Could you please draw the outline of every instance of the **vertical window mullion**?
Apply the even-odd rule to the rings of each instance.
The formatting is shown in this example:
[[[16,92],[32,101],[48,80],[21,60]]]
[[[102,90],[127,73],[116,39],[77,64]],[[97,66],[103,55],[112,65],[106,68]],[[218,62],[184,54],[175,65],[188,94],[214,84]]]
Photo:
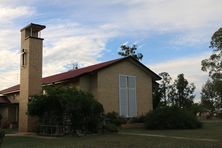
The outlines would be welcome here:
[[[120,106],[119,104],[120,110],[120,115],[123,116],[127,116],[128,112],[127,114],[128,106],[127,97],[128,99],[127,92],[127,81],[126,76],[120,75],[119,80],[120,81],[119,88],[120,86],[119,91],[120,94],[119,95],[119,100]]]
[[[126,76],[127,80],[127,86],[126,84],[127,88],[126,87],[127,91],[127,117],[131,116],[129,114],[129,108],[130,110],[129,103],[130,103],[129,100],[130,102],[129,98],[130,94],[129,96],[129,78],[130,77]]]
[[[136,101],[136,77],[132,76],[129,76],[128,79],[129,81],[128,82],[129,86],[128,84],[129,98],[128,98],[129,100],[129,116],[131,117],[136,116],[137,112]]]

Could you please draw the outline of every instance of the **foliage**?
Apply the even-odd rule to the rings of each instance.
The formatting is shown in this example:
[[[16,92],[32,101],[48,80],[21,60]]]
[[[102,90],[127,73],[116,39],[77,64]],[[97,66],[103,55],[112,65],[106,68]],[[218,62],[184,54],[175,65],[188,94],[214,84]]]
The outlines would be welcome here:
[[[218,113],[217,116],[217,118],[222,119],[222,113]]]
[[[153,109],[156,109],[159,105],[160,107],[161,100],[161,96],[159,84],[158,84],[154,82],[153,81],[152,90],[153,88],[152,92],[153,98],[152,96],[153,100]]]
[[[174,82],[175,83],[171,86],[170,99],[172,100],[170,100],[173,106],[176,106],[180,108],[187,108],[191,106],[193,104],[193,100],[195,96],[193,93],[194,93],[195,87],[193,83],[189,84],[189,82],[184,78],[184,74],[179,74],[177,78]]]
[[[189,111],[195,115],[198,115],[196,114],[202,112],[206,110],[205,106],[201,105],[203,104],[193,103],[195,104],[192,104],[190,108],[188,108]]]
[[[108,133],[106,132],[111,133],[117,133],[119,130],[117,126],[117,125],[110,123],[106,124],[103,126],[103,132]]]
[[[144,123],[145,121],[145,117],[146,116],[142,115],[138,117],[134,117],[129,121],[132,123]]]
[[[222,108],[222,65],[222,28],[220,28],[212,35],[210,45],[211,46],[209,47],[213,49],[213,52],[211,56],[207,59],[202,60],[201,64],[202,66],[202,68],[201,69],[206,72],[208,72],[211,79],[211,81],[206,83],[202,90],[202,100],[206,103],[211,106],[212,102],[217,104],[217,108]],[[208,97],[210,98],[205,98]],[[212,99],[215,98],[217,99]]]
[[[104,115],[104,121],[103,128],[103,132],[109,132],[107,133],[113,132],[111,133],[115,132],[118,132],[119,129],[118,129],[121,125],[126,123],[127,121],[128,120],[118,115],[118,113],[117,113],[113,111],[113,112],[108,113]]]
[[[29,102],[28,107],[28,111],[29,115],[34,116],[38,116],[41,124],[52,125],[61,125],[65,126],[69,120],[73,131],[80,130],[94,132],[97,130],[99,125],[102,121],[103,106],[95,100],[91,94],[72,88],[62,87],[46,87],[45,90],[46,93],[38,96],[33,96]]]
[[[136,53],[137,47],[137,45],[133,44],[134,45],[130,46],[123,44],[123,46],[122,44],[120,48],[121,50],[122,51],[118,52],[119,55],[124,57],[131,56],[136,59],[138,60],[142,60],[143,56],[143,54],[141,53]]]
[[[195,87],[193,83],[189,83],[184,77],[184,74],[179,74],[176,80],[172,83],[172,79],[168,73],[167,72],[163,72],[159,74],[162,78],[159,85],[154,85],[153,90],[153,103],[154,109],[159,106],[176,106],[182,108],[189,108],[193,104],[193,100],[195,96],[194,93]]]
[[[165,106],[167,105],[168,97],[169,91],[170,93],[171,82],[172,78],[170,76],[167,72],[163,72],[158,75],[162,77],[162,78],[160,82],[160,87],[159,85],[160,90],[159,90],[161,95],[159,96],[161,96],[161,100]]]
[[[148,129],[188,129],[192,129],[199,128],[202,126],[201,122],[198,121],[196,116],[189,112],[183,109],[183,110],[179,108],[175,107],[162,107],[164,108],[159,108],[153,111],[148,113],[145,118],[145,128]]]
[[[222,28],[219,28],[213,35],[211,38],[210,47],[211,48],[213,49],[213,54],[207,59],[202,60],[202,70],[205,71],[209,71],[209,75],[213,78],[216,78],[217,76],[221,76],[222,68],[222,37]]]
[[[213,35],[211,39],[212,39],[210,43],[211,44],[210,47],[215,49],[216,50],[222,50],[222,28],[219,28]]]
[[[121,124],[125,124],[126,123],[126,119],[119,116],[118,113],[114,112],[110,112],[112,113],[108,113],[105,115],[105,119],[106,121],[105,122],[109,124],[113,124],[117,126],[121,126]]]
[[[220,101],[218,100],[213,99],[217,97],[214,86],[215,86],[213,81],[210,81],[209,78],[203,87],[202,86],[201,99],[201,104],[206,108],[213,112],[214,110],[215,112],[215,106],[216,108],[215,104],[216,102],[214,101]]]
[[[178,77],[178,78],[175,82],[175,84],[177,89],[177,93],[178,99],[177,97],[176,101],[179,107],[187,107],[191,105],[192,105],[194,97],[195,97],[193,93],[195,89],[195,87],[193,83],[192,83],[189,85],[188,81],[185,79],[183,74],[179,74]]]
[[[0,129],[0,148],[2,144],[5,136],[5,131],[2,129]]]

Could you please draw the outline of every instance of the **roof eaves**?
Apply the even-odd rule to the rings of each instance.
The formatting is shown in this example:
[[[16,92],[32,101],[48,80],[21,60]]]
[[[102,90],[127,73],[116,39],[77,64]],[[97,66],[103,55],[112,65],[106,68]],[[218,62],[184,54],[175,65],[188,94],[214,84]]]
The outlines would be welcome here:
[[[151,74],[155,80],[161,80],[162,78],[154,72],[151,70],[146,66],[139,61],[134,58],[131,56],[127,57],[129,58],[141,66],[145,69],[150,73],[151,73]]]

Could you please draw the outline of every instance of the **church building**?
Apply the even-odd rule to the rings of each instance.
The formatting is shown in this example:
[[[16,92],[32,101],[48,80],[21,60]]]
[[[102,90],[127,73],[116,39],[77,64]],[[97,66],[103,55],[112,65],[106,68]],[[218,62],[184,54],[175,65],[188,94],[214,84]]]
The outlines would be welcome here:
[[[42,78],[42,60],[43,40],[40,36],[40,31],[46,28],[44,25],[34,24],[32,23],[22,29],[21,30],[21,49],[20,80],[20,84],[11,87],[0,91],[0,114],[2,115],[1,126],[4,127],[18,127],[20,132],[27,132],[32,131],[36,128],[35,125],[36,120],[27,115],[27,105],[31,96],[43,93],[42,86],[51,85],[74,86],[73,87],[90,93],[103,105],[105,112],[110,112],[114,111],[125,117],[134,117],[146,114],[153,109],[152,96],[152,86],[156,81],[161,79],[159,76],[140,62],[131,57],[125,57],[89,66]]]

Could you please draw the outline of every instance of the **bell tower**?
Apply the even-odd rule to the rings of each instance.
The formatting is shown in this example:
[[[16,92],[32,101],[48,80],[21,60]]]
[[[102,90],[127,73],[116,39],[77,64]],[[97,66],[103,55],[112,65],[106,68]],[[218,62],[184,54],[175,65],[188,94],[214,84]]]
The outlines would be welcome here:
[[[42,86],[42,56],[43,40],[44,40],[41,36],[40,31],[44,29],[45,27],[44,25],[34,24],[32,23],[22,29],[21,30],[21,49],[20,80],[20,88],[19,109],[19,132],[29,132],[34,130],[37,124],[34,118],[30,117],[27,115],[28,103],[30,97],[41,93],[42,89],[41,84]]]

